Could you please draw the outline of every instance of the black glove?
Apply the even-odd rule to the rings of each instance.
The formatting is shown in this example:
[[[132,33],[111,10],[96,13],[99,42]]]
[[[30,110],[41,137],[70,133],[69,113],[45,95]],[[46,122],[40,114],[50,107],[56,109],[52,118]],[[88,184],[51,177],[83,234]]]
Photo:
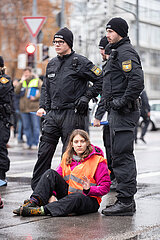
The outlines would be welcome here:
[[[87,116],[88,110],[88,104],[90,99],[85,96],[82,96],[82,97],[77,100],[76,99],[75,106],[78,114],[79,113],[81,115]]]
[[[125,106],[126,104],[126,100],[121,98],[117,99],[112,99],[114,100],[110,102],[110,107],[114,110],[118,110]]]

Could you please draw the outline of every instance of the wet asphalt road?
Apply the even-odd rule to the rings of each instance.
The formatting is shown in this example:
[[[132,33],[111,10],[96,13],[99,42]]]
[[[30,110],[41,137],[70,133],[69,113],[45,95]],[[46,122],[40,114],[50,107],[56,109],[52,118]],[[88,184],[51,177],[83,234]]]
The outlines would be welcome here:
[[[29,197],[31,193],[30,181],[37,154],[37,150],[23,150],[22,145],[17,145],[16,140],[11,137],[10,142],[9,154],[11,161],[11,165],[10,170],[7,174],[8,182],[8,187],[0,187],[0,192],[5,205],[3,209],[0,209],[0,239],[4,240],[8,239],[27,240],[35,239],[78,240],[92,240],[115,239],[119,240],[124,239],[136,240],[141,239],[160,239],[160,143],[160,130],[155,132],[148,132],[146,136],[147,144],[143,144],[140,140],[135,147],[135,151],[138,174],[137,180],[138,184],[138,190],[135,196],[137,210],[133,217],[129,216],[125,217],[106,217],[101,214],[101,210],[107,205],[115,201],[115,192],[112,191],[104,197],[98,213],[79,216],[61,217],[53,218],[49,216],[41,217],[36,217],[26,218],[14,216],[12,212],[16,207],[22,204],[23,200]],[[104,150],[102,139],[102,129],[96,129],[92,127],[90,129],[90,135],[92,143],[99,146]],[[52,162],[52,167],[54,168],[60,163],[61,149],[61,143],[59,143],[56,153]]]

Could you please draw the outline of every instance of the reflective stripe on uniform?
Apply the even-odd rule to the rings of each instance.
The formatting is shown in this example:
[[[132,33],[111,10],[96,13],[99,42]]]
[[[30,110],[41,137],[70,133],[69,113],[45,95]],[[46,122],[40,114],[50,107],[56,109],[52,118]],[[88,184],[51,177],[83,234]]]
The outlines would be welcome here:
[[[76,192],[82,193],[83,191],[79,189],[74,188],[70,186],[69,187],[68,191],[71,193],[75,193]]]
[[[70,179],[78,183],[82,184],[82,182],[83,180],[71,174]],[[98,186],[94,183],[90,183],[91,186]]]
[[[66,181],[68,181],[70,177],[70,176],[71,175],[67,175],[62,178]]]

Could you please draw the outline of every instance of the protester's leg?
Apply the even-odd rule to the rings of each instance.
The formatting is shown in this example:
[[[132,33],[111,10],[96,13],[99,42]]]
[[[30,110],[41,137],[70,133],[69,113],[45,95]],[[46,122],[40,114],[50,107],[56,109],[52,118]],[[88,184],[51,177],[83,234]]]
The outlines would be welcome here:
[[[23,205],[17,209],[13,210],[13,213],[17,215],[21,215],[21,211],[22,212],[24,207],[30,208],[34,208],[30,210],[34,210],[34,214],[36,214],[36,210],[39,214],[40,213],[39,208],[41,206],[48,204],[50,197],[54,195],[57,199],[58,199],[62,198],[68,194],[68,185],[62,177],[55,171],[51,169],[49,169],[42,175],[34,191],[28,200],[25,200]],[[26,209],[26,211],[30,211],[28,210]]]
[[[86,196],[81,193],[74,193],[66,196],[57,201],[50,203],[44,206],[44,211],[52,216],[66,216],[69,214],[74,213],[80,215],[80,214],[84,214],[96,212],[98,211],[99,205],[96,199],[97,198],[92,198],[88,196]]]
[[[55,171],[51,169],[49,169],[42,175],[34,191],[31,196],[32,197],[40,199],[42,203],[42,205],[44,205],[48,204],[48,202],[49,198],[53,195],[55,195],[57,199],[61,199],[62,198],[68,194],[68,185],[62,177]]]

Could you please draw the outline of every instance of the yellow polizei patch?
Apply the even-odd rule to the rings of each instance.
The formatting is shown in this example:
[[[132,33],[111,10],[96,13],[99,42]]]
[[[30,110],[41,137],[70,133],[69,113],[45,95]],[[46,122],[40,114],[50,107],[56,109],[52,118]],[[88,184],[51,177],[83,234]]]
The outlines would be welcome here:
[[[97,76],[101,75],[102,72],[101,69],[94,65],[91,69],[91,71],[95,73]]]
[[[0,77],[0,82],[3,84],[5,84],[10,81],[6,78],[4,77],[2,77],[1,79]]]
[[[122,62],[122,67],[123,71],[127,72],[131,71],[132,67],[132,62],[133,61],[130,60]]]

